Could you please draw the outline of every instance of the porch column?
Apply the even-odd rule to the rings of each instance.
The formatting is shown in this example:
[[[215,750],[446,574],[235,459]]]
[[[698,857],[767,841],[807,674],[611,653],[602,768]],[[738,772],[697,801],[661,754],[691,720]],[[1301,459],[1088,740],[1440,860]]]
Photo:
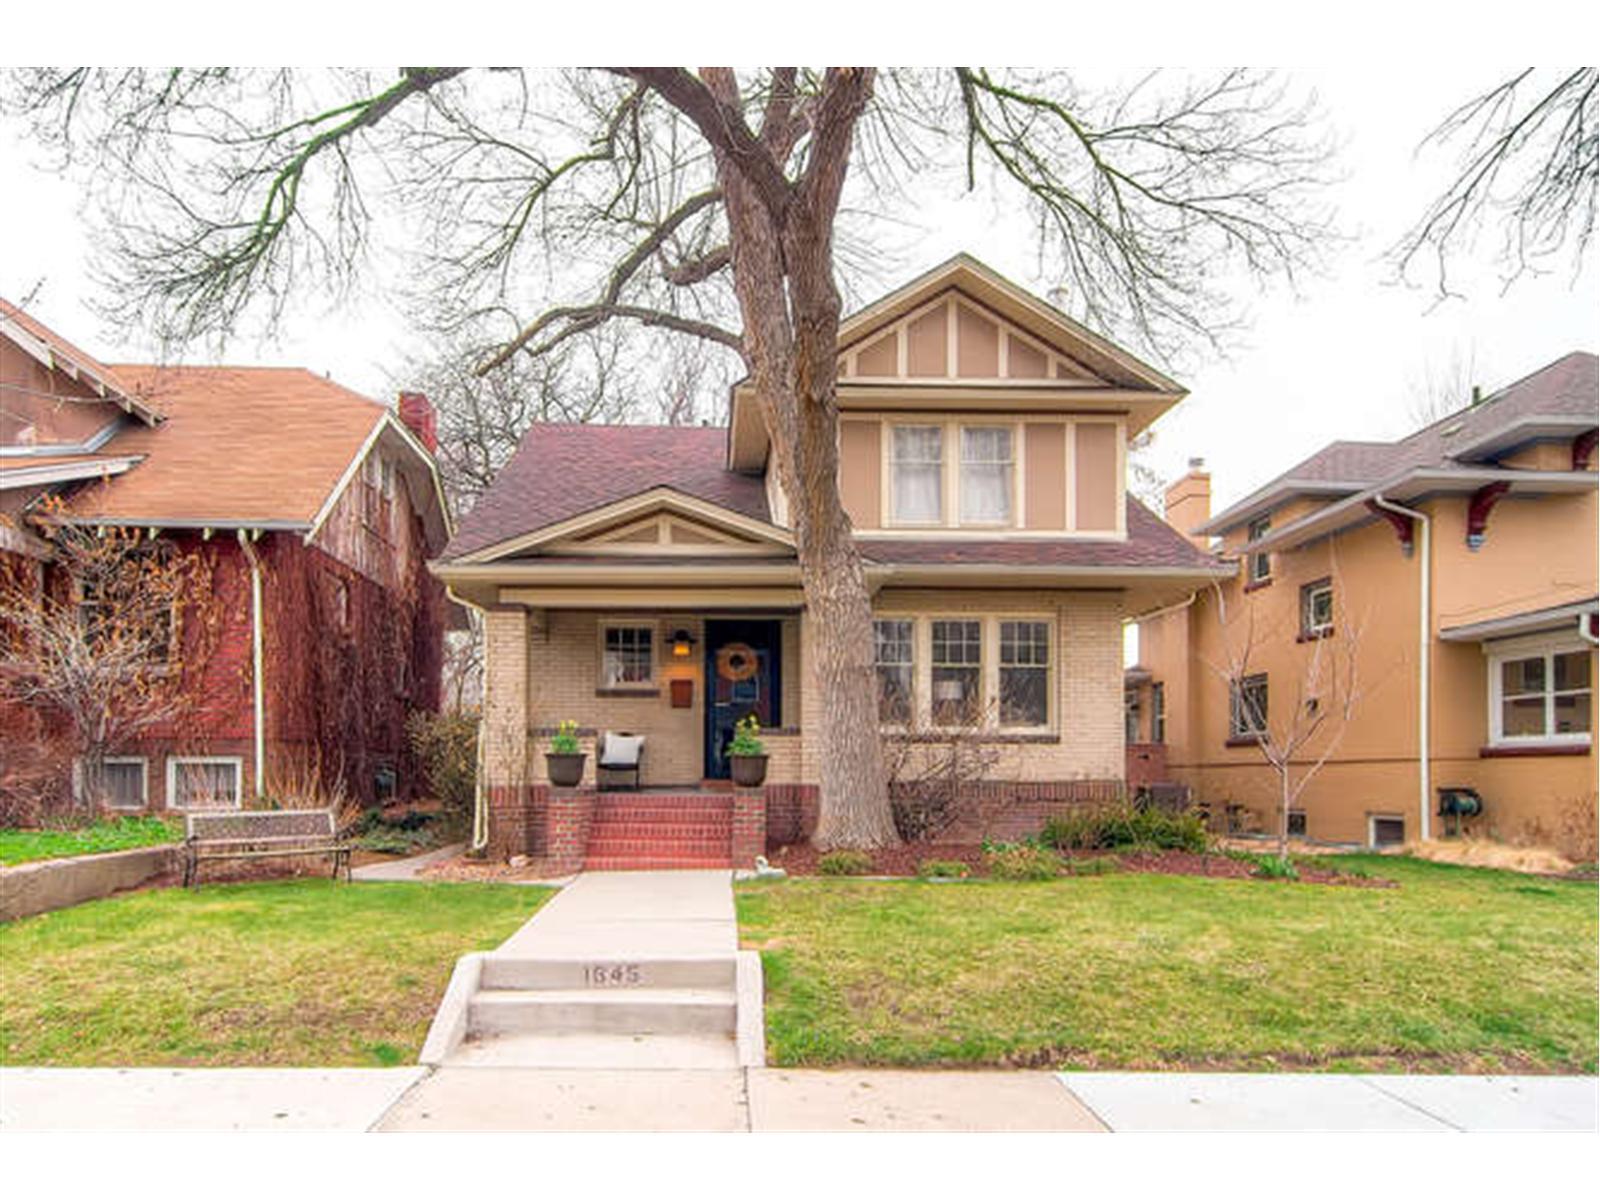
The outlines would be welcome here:
[[[488,810],[488,852],[491,858],[502,859],[531,852],[527,763],[528,721],[528,612],[520,606],[504,606],[485,610],[482,720],[484,789]]]

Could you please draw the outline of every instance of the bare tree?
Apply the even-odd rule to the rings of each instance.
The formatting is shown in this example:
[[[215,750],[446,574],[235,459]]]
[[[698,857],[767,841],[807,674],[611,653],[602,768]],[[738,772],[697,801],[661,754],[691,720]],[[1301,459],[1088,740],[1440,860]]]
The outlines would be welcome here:
[[[1229,619],[1221,586],[1212,584],[1222,642],[1222,659],[1209,665],[1228,687],[1231,732],[1252,741],[1278,781],[1276,832],[1279,858],[1288,860],[1289,815],[1304,790],[1339,747],[1351,723],[1363,694],[1358,668],[1362,622],[1347,613],[1324,635],[1311,638],[1299,670],[1286,679],[1281,671],[1275,675],[1277,703],[1267,691],[1268,679],[1258,663],[1263,643],[1285,641],[1283,629],[1263,630],[1258,627],[1256,603],[1246,599],[1242,618]]]
[[[985,839],[994,815],[994,804],[982,784],[994,778],[1005,757],[1005,747],[994,739],[992,704],[987,713],[973,704],[953,723],[932,729],[884,733],[884,753],[897,831],[907,841],[930,841],[964,820],[978,828]]]
[[[203,653],[185,657],[184,646],[199,652],[214,636],[217,613],[211,596],[209,567],[197,553],[180,551],[169,541],[146,538],[144,531],[47,523],[39,531],[54,553],[48,573],[27,560],[11,560],[0,574],[0,699],[63,720],[78,764],[78,797],[90,807],[105,798],[105,759],[141,735],[169,726],[194,712],[198,700],[184,685],[186,664],[192,668]]]
[[[1478,397],[1477,382],[1478,369],[1476,346],[1456,344],[1443,364],[1432,359],[1414,373],[1408,383],[1407,415],[1414,428],[1421,428],[1434,423],[1475,403]]]
[[[1456,108],[1423,140],[1420,148],[1459,146],[1457,174],[1389,253],[1398,275],[1405,278],[1419,259],[1430,261],[1440,297],[1453,295],[1448,268],[1451,257],[1469,247],[1484,225],[1498,221],[1502,241],[1498,256],[1507,284],[1570,251],[1574,276],[1582,269],[1594,227],[1600,166],[1600,103],[1596,90],[1600,69],[1587,67],[1557,70],[1526,68]]]
[[[12,75],[4,106],[28,119],[44,144],[89,153],[106,199],[105,262],[117,309],[178,341],[226,333],[252,311],[274,319],[307,286],[346,288],[362,269],[373,228],[381,218],[426,250],[414,255],[430,308],[496,345],[481,369],[550,356],[607,325],[698,339],[740,358],[772,438],[772,465],[789,497],[807,610],[817,634],[808,667],[826,698],[821,726],[819,845],[871,847],[895,840],[872,692],[869,594],[838,491],[836,365],[842,274],[871,262],[869,231],[949,173],[1020,196],[1038,235],[1042,269],[1059,304],[1103,329],[1164,353],[1193,340],[1216,341],[1230,325],[1229,269],[1293,279],[1328,228],[1315,199],[1327,150],[1309,111],[1272,78],[1233,70],[1211,79],[1151,77],[1097,94],[1064,72],[920,71],[779,67],[737,74],[730,68],[620,68],[539,73],[410,67],[385,80],[366,73],[44,70]]]

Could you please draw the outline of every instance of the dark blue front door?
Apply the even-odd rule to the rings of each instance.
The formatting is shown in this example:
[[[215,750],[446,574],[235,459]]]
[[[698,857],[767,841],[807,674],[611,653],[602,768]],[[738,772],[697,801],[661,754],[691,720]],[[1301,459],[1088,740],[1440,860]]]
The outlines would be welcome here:
[[[706,625],[706,696],[705,777],[722,780],[731,776],[727,750],[736,723],[753,712],[763,729],[781,725],[780,694],[781,623],[775,620],[707,620]]]

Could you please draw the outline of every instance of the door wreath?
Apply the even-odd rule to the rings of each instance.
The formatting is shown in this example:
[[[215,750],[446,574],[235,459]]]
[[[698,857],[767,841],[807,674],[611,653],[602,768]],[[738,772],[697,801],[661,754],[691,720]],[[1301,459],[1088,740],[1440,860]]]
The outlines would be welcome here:
[[[757,654],[747,643],[729,643],[719,649],[716,658],[717,673],[722,679],[732,682],[741,682],[753,678],[757,672],[759,665]]]

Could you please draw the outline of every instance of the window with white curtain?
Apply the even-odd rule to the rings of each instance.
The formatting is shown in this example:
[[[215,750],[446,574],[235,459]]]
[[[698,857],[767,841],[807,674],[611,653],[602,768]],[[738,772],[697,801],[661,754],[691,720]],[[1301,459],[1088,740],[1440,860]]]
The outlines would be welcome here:
[[[168,807],[181,809],[239,807],[242,789],[242,762],[238,757],[172,757],[167,760]]]
[[[963,426],[960,431],[961,451],[960,487],[960,518],[963,523],[1010,524],[1012,516],[1014,465],[1013,430],[1009,427]]]
[[[896,523],[937,524],[943,520],[942,492],[943,462],[943,428],[937,425],[894,425],[892,429],[890,464],[891,474],[891,510]]]

